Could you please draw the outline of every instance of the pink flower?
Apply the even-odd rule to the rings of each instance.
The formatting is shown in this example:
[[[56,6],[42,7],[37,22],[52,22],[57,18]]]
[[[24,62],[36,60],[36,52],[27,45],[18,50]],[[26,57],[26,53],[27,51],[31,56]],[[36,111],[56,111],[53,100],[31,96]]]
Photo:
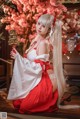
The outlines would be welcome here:
[[[20,3],[24,5],[24,4],[28,3],[28,0],[18,0]]]
[[[10,23],[11,22],[11,18],[10,17],[6,17],[0,20],[2,23]]]
[[[36,11],[35,6],[32,6],[32,12],[35,13]]]
[[[16,13],[12,13],[11,19],[16,22],[17,18],[17,17]]]
[[[18,22],[18,24],[23,27],[24,19],[20,19],[16,21]]]
[[[43,9],[39,9],[38,7],[37,11],[38,13],[43,12]]]
[[[36,25],[34,24],[33,23],[31,30],[34,31],[36,29]]]
[[[58,5],[58,9],[59,9],[65,12],[67,11],[67,9],[64,5],[60,4]]]
[[[40,0],[34,0],[35,5],[36,4],[40,2]]]
[[[29,41],[31,41],[35,38],[36,34],[37,33],[33,34],[30,34],[29,37]]]
[[[5,5],[2,6],[4,13],[7,13],[9,10],[11,8]]]
[[[27,6],[25,3],[23,7],[23,12],[26,13],[28,11]]]
[[[23,38],[19,38],[18,36],[18,41],[21,43],[25,43],[26,39]]]
[[[35,28],[36,26],[37,25],[33,24],[32,27]]]
[[[8,31],[10,31],[11,30],[11,26],[9,25],[7,25],[5,29]]]
[[[19,12],[22,13],[22,7],[21,3],[17,0],[12,0],[12,3],[16,5]]]
[[[50,0],[50,3],[52,6],[56,6],[56,0]]]
[[[55,9],[51,7],[49,8],[47,8],[47,13],[52,14],[53,14]]]
[[[32,14],[31,13],[27,15],[26,18],[27,20],[31,20],[32,18]]]
[[[29,4],[32,5],[33,5],[34,0],[29,0]]]
[[[2,24],[3,23],[5,22],[5,19],[4,18],[0,20]]]

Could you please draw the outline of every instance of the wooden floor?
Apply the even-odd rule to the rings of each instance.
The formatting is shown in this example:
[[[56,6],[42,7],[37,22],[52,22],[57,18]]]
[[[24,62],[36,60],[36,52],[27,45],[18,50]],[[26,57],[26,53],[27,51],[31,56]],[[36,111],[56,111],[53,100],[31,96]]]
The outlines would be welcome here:
[[[7,112],[8,116],[8,118],[6,119],[30,119],[28,118],[33,119],[53,119],[51,118],[56,119],[80,119],[80,109],[59,109],[58,111],[51,113],[45,113],[47,112],[43,113],[37,113],[29,115],[28,114],[22,115],[24,114],[19,114],[18,111],[16,111],[13,107],[12,102],[7,100],[7,95],[6,90],[0,90],[0,112]],[[62,101],[62,104],[68,105],[69,104],[73,104],[71,105],[79,104],[80,106],[80,92],[76,94],[72,94],[72,95],[68,93],[65,93],[63,97],[64,101]],[[65,100],[66,99],[68,100]]]

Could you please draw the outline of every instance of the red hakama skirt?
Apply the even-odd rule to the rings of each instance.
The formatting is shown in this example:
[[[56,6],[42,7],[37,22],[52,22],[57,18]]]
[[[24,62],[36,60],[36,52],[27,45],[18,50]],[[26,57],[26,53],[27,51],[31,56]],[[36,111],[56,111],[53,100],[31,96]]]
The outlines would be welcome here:
[[[26,97],[22,99],[18,99],[13,101],[14,108],[15,108],[21,113],[28,113],[43,112],[49,112],[56,111],[58,109],[57,104],[58,97],[58,93],[57,89],[53,94],[53,90],[54,86],[53,86],[51,81],[47,72],[47,70],[51,68],[49,62],[44,62],[40,60],[35,60],[36,63],[40,63],[42,68],[42,78],[38,85],[33,89],[32,89]],[[44,68],[45,65],[45,70]]]

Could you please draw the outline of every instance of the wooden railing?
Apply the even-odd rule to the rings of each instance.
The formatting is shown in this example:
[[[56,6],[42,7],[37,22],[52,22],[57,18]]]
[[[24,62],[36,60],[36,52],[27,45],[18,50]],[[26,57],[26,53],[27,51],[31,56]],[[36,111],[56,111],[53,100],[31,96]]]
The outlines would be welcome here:
[[[4,62],[5,63],[7,63],[6,68],[6,74],[4,76],[4,68],[0,70],[2,71],[1,75],[1,79],[4,80],[5,78],[6,84],[7,91],[9,89],[10,81],[11,77],[12,79],[13,66],[13,60],[7,60],[0,58],[0,60]],[[2,67],[2,66],[1,65],[1,67]]]
[[[67,83],[70,83],[68,84],[73,85],[80,86],[80,63],[63,63],[63,68],[66,72],[66,76],[68,80],[67,79]]]

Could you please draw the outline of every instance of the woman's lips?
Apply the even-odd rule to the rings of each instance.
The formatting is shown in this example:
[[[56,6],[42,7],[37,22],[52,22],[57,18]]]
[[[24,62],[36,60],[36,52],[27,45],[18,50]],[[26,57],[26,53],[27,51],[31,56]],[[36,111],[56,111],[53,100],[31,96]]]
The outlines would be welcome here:
[[[41,32],[39,29],[38,32]]]

